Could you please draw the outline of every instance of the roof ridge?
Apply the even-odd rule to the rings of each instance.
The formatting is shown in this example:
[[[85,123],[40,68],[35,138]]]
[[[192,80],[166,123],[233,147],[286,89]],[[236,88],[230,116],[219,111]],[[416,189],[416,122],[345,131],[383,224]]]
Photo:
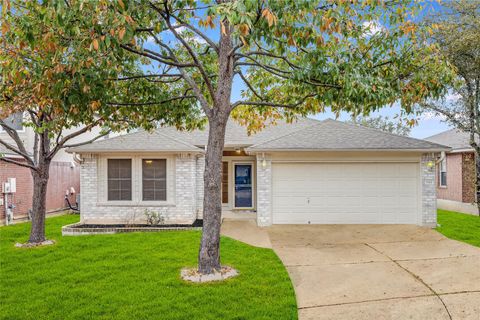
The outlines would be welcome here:
[[[342,124],[346,126],[354,126],[362,129],[367,130],[378,132],[383,134],[387,136],[393,136],[399,138],[424,142],[437,146],[442,147],[449,147],[444,145],[443,145],[425,140],[426,139],[421,139],[408,136],[404,136],[402,135],[389,132],[376,128],[369,127],[354,123],[349,123],[341,121],[333,120],[331,120],[341,124]]]
[[[247,148],[255,148],[262,145],[263,144],[269,143],[289,136],[305,130],[311,128],[318,126],[322,124],[326,121],[331,119],[320,120],[314,119],[310,119],[315,121],[319,122],[317,123],[307,127],[301,128],[292,132],[279,136],[269,140],[263,141],[259,143],[253,145]]]
[[[463,132],[463,131],[457,128],[453,128],[446,130],[430,136],[424,138],[424,139],[428,139],[433,138],[438,136],[443,135],[447,133],[455,131],[460,132],[464,133]]]
[[[192,144],[188,143],[184,141],[182,141],[167,134],[160,132],[160,130],[158,130],[162,128],[157,128],[155,131],[155,133],[161,135],[165,137],[181,144],[190,148],[192,148],[202,150],[202,149]]]

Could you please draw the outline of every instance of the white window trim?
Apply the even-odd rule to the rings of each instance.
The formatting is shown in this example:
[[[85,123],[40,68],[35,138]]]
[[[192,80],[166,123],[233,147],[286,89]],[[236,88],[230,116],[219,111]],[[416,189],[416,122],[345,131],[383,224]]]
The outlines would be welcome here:
[[[130,160],[131,178],[130,176],[131,185],[131,189],[130,187],[131,193],[131,199],[133,200],[134,193],[133,189],[134,177],[133,179],[134,169],[134,164],[132,159],[130,158],[107,158],[106,172],[107,176],[106,181],[107,179],[106,194],[106,200],[110,203],[130,202],[132,200],[109,200],[108,197],[109,190],[108,189],[108,180],[109,182],[108,173],[108,161],[111,160]]]
[[[448,171],[447,168],[447,159],[446,157],[440,162],[439,167],[439,172],[438,170],[439,178],[439,187],[442,188],[446,188],[448,185],[448,179],[446,179],[446,183],[444,185],[442,182],[442,173],[445,173],[445,177],[446,176]],[[444,171],[442,171],[442,167],[444,166]]]
[[[129,155],[113,154],[111,155],[103,155],[98,158],[97,168],[98,172],[97,179],[98,189],[98,206],[112,206],[119,207],[123,206],[156,207],[168,207],[175,206],[175,192],[176,188],[175,183],[175,157],[172,155],[150,155],[146,154],[131,156]],[[162,159],[166,160],[167,180],[167,201],[143,201],[142,159]],[[108,200],[108,159],[132,159],[132,200]]]
[[[233,199],[232,208],[235,210],[253,210],[255,209],[256,199],[256,180],[255,171],[256,173],[255,161],[243,160],[245,161],[232,161],[232,167],[231,174],[233,182],[232,181],[232,185],[230,188],[232,191],[232,195]],[[252,167],[251,175],[252,183],[252,206],[250,207],[236,207],[235,200],[235,166],[237,165],[251,165]]]

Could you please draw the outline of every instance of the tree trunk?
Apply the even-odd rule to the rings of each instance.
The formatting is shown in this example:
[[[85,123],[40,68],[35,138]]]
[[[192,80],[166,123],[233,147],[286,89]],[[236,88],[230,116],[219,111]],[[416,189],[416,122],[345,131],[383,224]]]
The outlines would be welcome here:
[[[209,274],[220,269],[220,255],[219,251],[220,241],[221,211],[222,211],[221,196],[222,162],[226,125],[228,120],[228,116],[209,123],[209,136],[205,159],[204,186],[203,221],[203,230],[199,253],[199,272],[203,274]]]
[[[45,241],[45,226],[46,206],[47,186],[49,177],[50,161],[41,161],[36,170],[32,170],[31,172],[33,179],[33,185],[32,214],[32,222],[30,235],[28,243],[39,243]]]
[[[205,158],[204,187],[203,226],[202,238],[200,246],[198,268],[199,272],[203,274],[208,274],[212,273],[216,270],[220,270],[220,255],[219,251],[220,239],[221,213],[222,209],[221,196],[222,164],[222,159],[224,146],[226,126],[231,112],[231,95],[234,72],[233,59],[231,53],[233,47],[231,37],[231,30],[228,21],[224,20],[225,31],[221,33],[219,44],[219,54],[218,85],[215,93],[214,106],[207,114],[209,121],[209,132],[207,148]]]

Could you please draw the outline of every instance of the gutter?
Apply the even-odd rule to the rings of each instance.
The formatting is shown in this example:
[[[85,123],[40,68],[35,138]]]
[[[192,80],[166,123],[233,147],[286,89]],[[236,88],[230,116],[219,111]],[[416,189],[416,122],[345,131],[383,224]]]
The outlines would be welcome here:
[[[427,153],[446,152],[451,150],[451,148],[446,148],[424,149],[303,149],[299,148],[285,149],[257,149],[248,148],[244,150],[249,153],[276,152],[414,152]]]

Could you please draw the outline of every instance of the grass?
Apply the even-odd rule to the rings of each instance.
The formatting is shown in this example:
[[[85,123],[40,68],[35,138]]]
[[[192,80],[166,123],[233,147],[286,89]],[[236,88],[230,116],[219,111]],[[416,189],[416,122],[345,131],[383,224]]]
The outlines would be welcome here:
[[[297,319],[297,310],[294,291],[286,270],[279,259],[272,250],[256,248],[228,238],[221,238],[222,263],[236,268],[241,275],[221,283],[193,284],[183,282],[179,276],[180,268],[187,266],[195,266],[200,236],[199,231],[183,231],[66,237],[61,237],[61,226],[79,221],[77,216],[68,215],[47,219],[47,237],[56,241],[56,245],[31,249],[13,247],[15,242],[26,242],[30,225],[26,223],[0,228],[0,319],[246,319]]]
[[[480,247],[480,217],[472,215],[449,211],[443,210],[438,210],[438,223],[441,225],[435,229],[447,237],[453,239],[468,243],[472,245]]]

